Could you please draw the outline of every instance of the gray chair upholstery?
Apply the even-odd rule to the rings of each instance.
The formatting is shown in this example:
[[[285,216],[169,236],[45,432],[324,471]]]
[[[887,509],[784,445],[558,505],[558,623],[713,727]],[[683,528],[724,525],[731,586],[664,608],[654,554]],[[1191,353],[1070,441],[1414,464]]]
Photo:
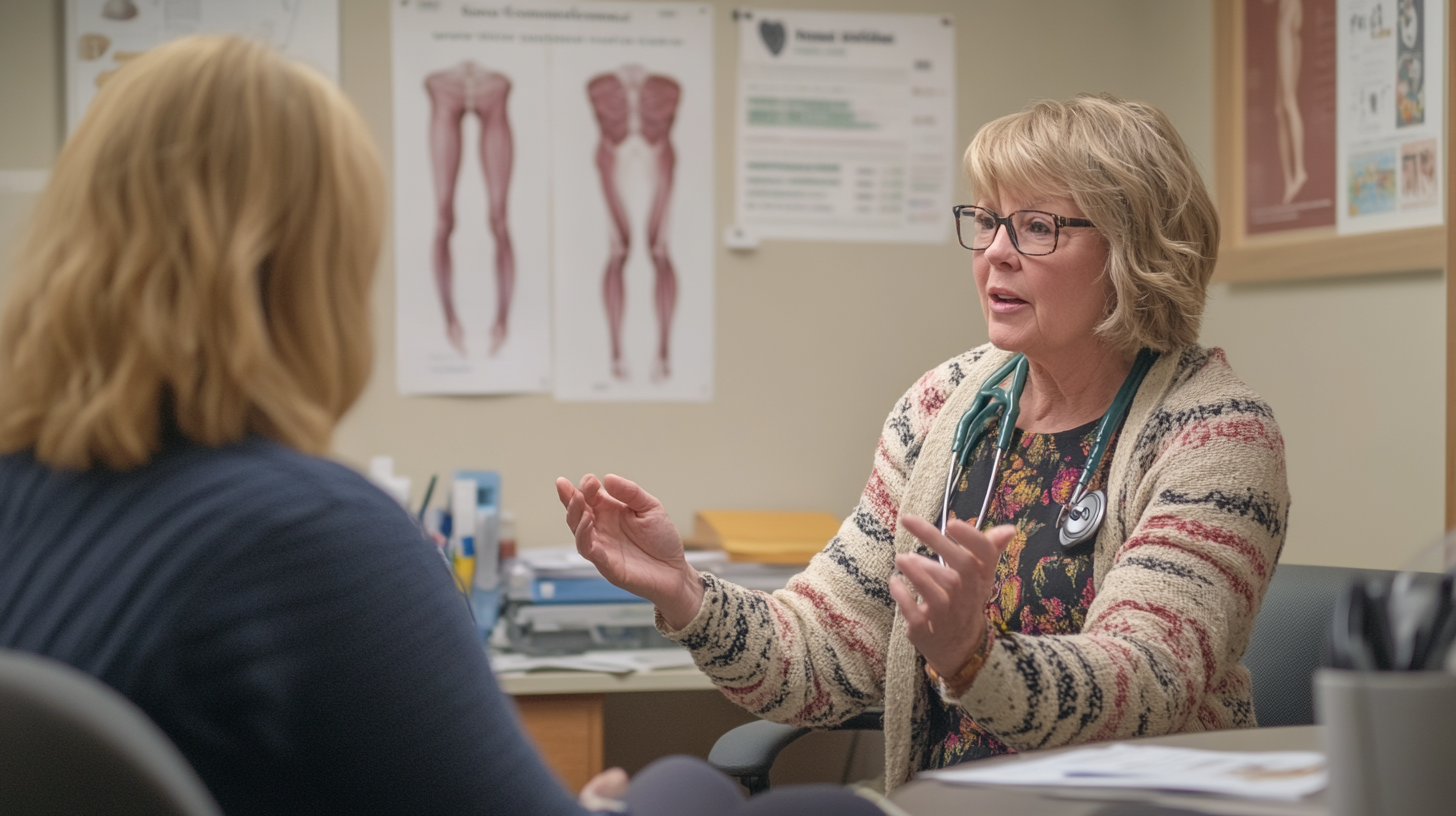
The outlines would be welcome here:
[[[172,743],[141,710],[105,684],[63,663],[30,654],[0,649],[0,814],[59,813],[158,814],[164,816],[220,816],[221,811],[201,781]]]
[[[1389,578],[1395,573],[1388,571],[1287,564],[1278,565],[1266,594],[1243,661],[1251,672],[1256,714],[1260,727],[1314,724],[1312,677],[1322,662],[1336,597],[1359,576]],[[728,775],[736,777],[754,793],[769,787],[769,773],[779,752],[812,729],[757,720],[721,735],[710,753],[709,762]],[[883,713],[875,709],[836,728],[880,729]]]
[[[1390,579],[1395,573],[1391,571],[1289,564],[1280,564],[1276,570],[1266,594],[1242,662],[1250,670],[1257,720],[1261,727],[1314,724],[1313,675],[1323,662],[1336,599],[1359,577]]]

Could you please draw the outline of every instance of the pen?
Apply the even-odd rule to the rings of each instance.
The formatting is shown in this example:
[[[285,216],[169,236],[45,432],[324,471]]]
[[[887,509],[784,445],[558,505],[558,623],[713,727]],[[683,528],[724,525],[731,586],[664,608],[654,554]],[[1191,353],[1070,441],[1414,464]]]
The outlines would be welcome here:
[[[418,521],[423,525],[426,511],[429,505],[437,480],[437,474],[432,474],[420,508],[418,514]]]

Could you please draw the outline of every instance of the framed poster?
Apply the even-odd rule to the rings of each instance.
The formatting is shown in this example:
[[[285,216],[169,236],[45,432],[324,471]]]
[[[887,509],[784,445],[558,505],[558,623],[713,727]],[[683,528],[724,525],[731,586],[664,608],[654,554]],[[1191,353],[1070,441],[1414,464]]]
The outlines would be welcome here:
[[[1215,0],[1215,180],[1223,230],[1216,282],[1260,281],[1444,268],[1447,232],[1441,224],[1359,234],[1339,234],[1339,209],[1350,197],[1341,195],[1337,142],[1340,94],[1338,37],[1342,4],[1337,0]],[[1387,0],[1394,20],[1398,0]],[[1445,73],[1444,63],[1427,70]]]
[[[122,65],[149,49],[174,39],[196,33],[235,34],[250,37],[277,49],[286,56],[306,62],[336,82],[339,78],[339,0],[186,0],[67,0],[65,7],[65,64],[68,132],[76,127],[95,93]]]

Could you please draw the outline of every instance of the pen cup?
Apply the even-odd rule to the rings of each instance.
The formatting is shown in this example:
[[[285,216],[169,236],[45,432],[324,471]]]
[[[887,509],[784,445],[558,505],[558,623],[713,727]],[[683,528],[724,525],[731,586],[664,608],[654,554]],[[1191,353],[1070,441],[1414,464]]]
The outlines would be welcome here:
[[[1456,812],[1456,675],[1437,671],[1373,672],[1321,669],[1315,676],[1316,707],[1328,760],[1330,816],[1436,816]]]

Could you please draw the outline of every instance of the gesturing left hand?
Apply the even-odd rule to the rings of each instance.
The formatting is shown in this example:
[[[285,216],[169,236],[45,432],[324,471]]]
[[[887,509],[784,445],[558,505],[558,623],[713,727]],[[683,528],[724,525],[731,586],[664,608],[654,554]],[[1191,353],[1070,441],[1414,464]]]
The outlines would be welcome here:
[[[896,567],[914,586],[920,597],[918,601],[901,576],[892,577],[890,591],[908,625],[908,639],[942,677],[952,677],[970,661],[988,625],[984,610],[994,586],[996,565],[1017,529],[1011,525],[998,526],[982,534],[963,520],[951,520],[944,535],[931,523],[919,517],[907,515],[899,519],[905,528],[944,560],[944,565],[914,552],[896,556]]]

